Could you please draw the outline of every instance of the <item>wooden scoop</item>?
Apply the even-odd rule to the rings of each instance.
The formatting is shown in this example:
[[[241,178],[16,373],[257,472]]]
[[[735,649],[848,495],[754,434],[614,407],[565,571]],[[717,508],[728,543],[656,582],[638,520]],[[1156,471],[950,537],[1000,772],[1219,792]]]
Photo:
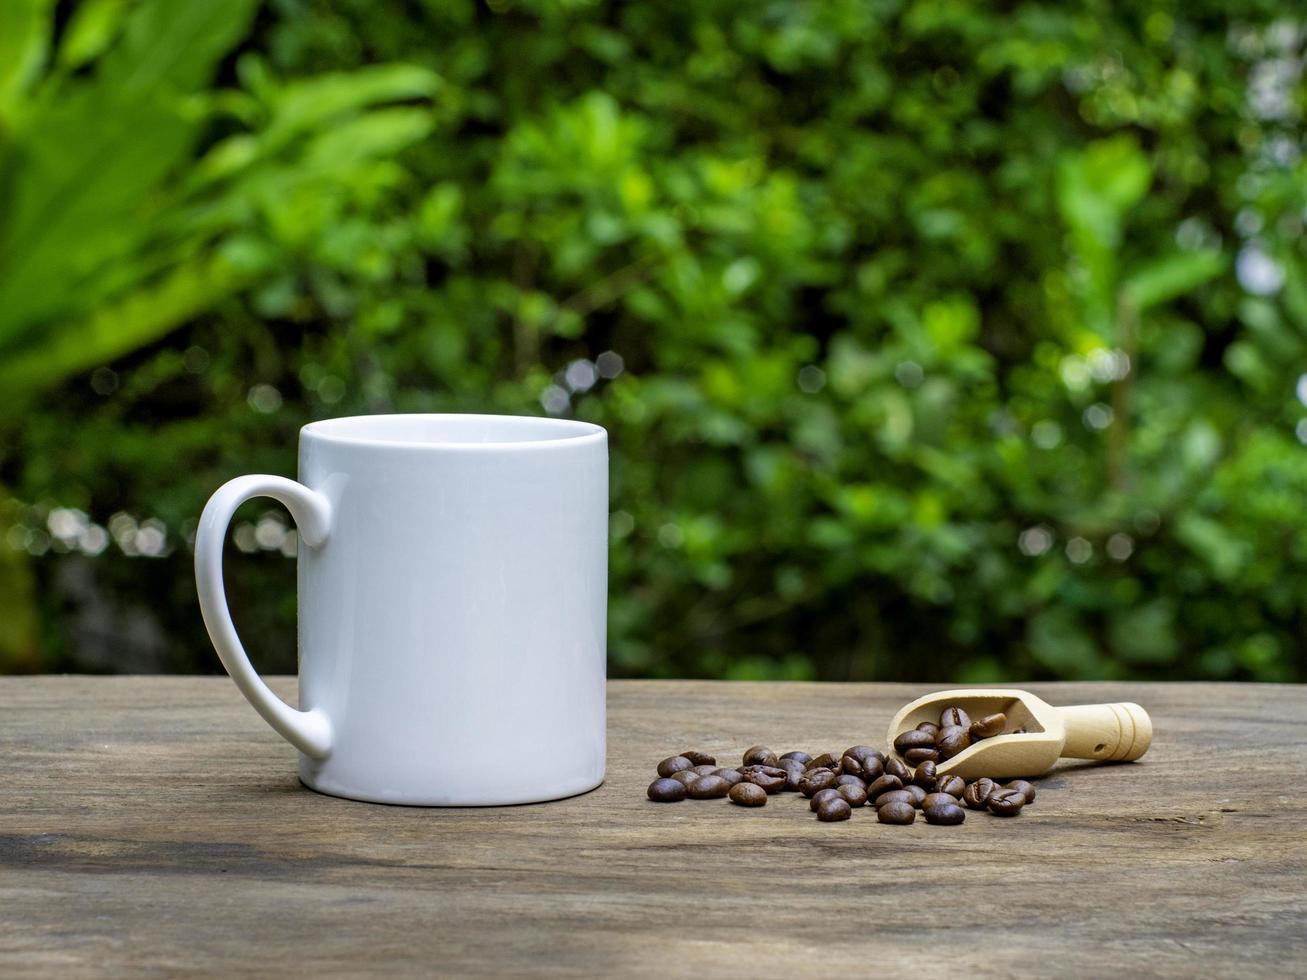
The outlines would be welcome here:
[[[1005,778],[1042,775],[1061,757],[1106,761],[1132,761],[1142,756],[1151,744],[1152,726],[1148,713],[1136,703],[1119,703],[1054,707],[1029,692],[1011,689],[967,689],[933,693],[911,702],[897,713],[888,730],[888,743],[891,747],[896,737],[924,722],[938,723],[941,712],[948,707],[960,707],[974,720],[999,712],[1007,715],[1006,733],[977,741],[950,759],[937,764],[937,772],[969,778]]]

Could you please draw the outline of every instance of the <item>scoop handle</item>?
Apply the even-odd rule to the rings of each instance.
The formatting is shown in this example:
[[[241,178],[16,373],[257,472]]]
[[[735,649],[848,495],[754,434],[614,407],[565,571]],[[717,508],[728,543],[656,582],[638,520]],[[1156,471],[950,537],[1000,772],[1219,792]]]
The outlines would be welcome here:
[[[1065,757],[1106,761],[1131,761],[1139,758],[1148,750],[1152,735],[1152,724],[1148,713],[1138,704],[1127,702],[1105,704],[1068,706],[1057,709],[1064,723],[1065,737],[1061,755]]]

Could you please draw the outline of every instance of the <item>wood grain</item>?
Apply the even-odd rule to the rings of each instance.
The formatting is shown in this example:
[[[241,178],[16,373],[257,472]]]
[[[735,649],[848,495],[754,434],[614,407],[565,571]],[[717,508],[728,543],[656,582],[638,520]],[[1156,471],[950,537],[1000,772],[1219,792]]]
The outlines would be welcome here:
[[[820,824],[793,795],[749,811],[720,800],[657,806],[643,799],[655,762],[681,748],[700,747],[732,762],[752,743],[818,751],[879,742],[895,709],[927,690],[919,686],[650,682],[611,683],[609,781],[595,792],[564,802],[501,809],[425,810],[354,803],[305,791],[295,780],[293,751],[262,725],[226,678],[0,678],[0,977],[350,974],[508,976],[838,975],[1003,976],[1220,976],[1307,973],[1307,696],[1302,688],[1259,685],[1030,685],[1051,704],[1137,701],[1151,712],[1157,734],[1141,762],[1109,766],[1065,762],[1039,784],[1038,802],[1015,820],[970,814],[962,827],[884,827],[866,810],[845,824]],[[282,678],[273,685],[289,698],[295,682]],[[486,764],[545,765],[529,757]]]

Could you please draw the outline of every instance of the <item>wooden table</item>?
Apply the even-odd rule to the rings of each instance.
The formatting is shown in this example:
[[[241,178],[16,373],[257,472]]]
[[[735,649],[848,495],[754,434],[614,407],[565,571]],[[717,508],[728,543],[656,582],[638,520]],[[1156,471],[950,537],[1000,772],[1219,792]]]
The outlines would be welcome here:
[[[927,689],[915,686],[662,682],[612,682],[608,783],[588,795],[557,803],[497,809],[429,810],[362,804],[318,795],[297,784],[292,751],[264,726],[226,678],[0,678],[0,975],[43,977],[99,974],[292,976],[319,973],[511,976],[726,975],[1110,976],[1303,975],[1307,972],[1307,696],[1301,687],[1203,684],[1044,684],[1030,688],[1053,704],[1135,699],[1151,710],[1157,731],[1151,752],[1140,763],[1115,766],[1066,765],[1040,783],[1037,803],[1015,820],[971,813],[962,827],[882,826],[865,810],[844,824],[818,824],[801,798],[787,794],[754,811],[717,801],[656,805],[643,798],[656,761],[682,748],[701,747],[733,763],[750,743],[818,751],[880,741],[892,710]],[[292,697],[293,678],[274,685]]]

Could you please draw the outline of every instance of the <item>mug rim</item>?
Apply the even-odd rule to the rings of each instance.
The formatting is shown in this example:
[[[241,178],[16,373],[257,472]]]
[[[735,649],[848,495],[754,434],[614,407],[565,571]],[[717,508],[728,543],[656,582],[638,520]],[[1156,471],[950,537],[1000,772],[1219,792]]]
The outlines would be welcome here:
[[[299,436],[337,445],[356,447],[378,447],[400,449],[480,452],[510,449],[516,450],[545,449],[604,441],[607,436],[606,429],[598,425],[578,420],[536,416],[476,413],[378,413],[329,418],[311,422],[301,427]],[[525,429],[551,428],[560,433],[539,438],[469,441],[401,438],[350,433],[350,428],[365,428],[370,422],[382,426],[401,420],[457,420],[456,424],[482,422],[500,423],[507,422]]]

